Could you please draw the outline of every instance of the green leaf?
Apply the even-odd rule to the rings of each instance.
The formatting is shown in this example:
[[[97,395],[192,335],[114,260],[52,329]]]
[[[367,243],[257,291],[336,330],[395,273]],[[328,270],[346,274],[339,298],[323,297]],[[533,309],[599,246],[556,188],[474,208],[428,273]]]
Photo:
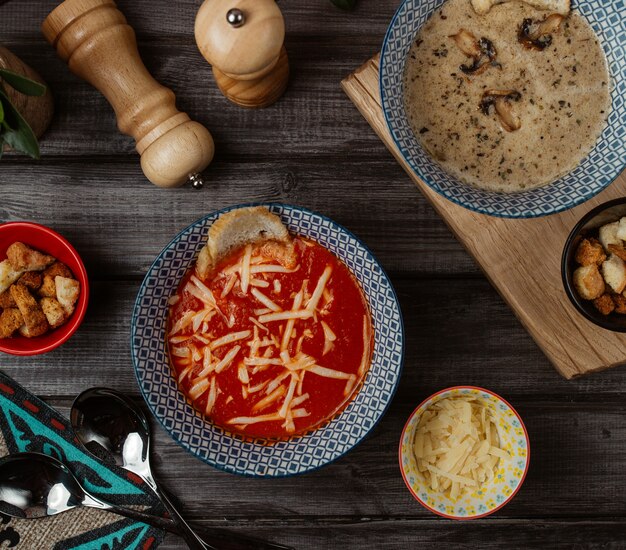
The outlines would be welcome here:
[[[357,0],[331,0],[332,3],[337,7],[344,10],[353,10],[357,2]]]
[[[9,146],[30,156],[35,159],[40,159],[40,152],[37,139],[28,123],[12,104],[4,92],[0,91],[0,100],[4,107],[4,119],[2,123],[3,129],[0,136]]]
[[[46,92],[46,86],[29,78],[4,68],[0,68],[0,77],[7,83],[17,91],[29,96],[43,96]]]

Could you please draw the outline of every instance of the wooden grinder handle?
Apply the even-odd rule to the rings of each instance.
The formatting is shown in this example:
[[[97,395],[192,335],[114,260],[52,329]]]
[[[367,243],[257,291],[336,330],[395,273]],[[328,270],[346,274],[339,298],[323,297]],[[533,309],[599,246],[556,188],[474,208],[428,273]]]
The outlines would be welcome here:
[[[56,49],[60,57],[67,62],[71,71],[101,91],[115,110],[119,130],[135,139],[137,150],[141,156],[141,166],[147,178],[156,185],[162,187],[173,187],[181,185],[207,167],[213,158],[214,144],[211,135],[207,129],[176,108],[174,92],[157,82],[150,74],[140,58],[134,31],[112,0],[66,0],[47,16],[42,26],[43,35]]]

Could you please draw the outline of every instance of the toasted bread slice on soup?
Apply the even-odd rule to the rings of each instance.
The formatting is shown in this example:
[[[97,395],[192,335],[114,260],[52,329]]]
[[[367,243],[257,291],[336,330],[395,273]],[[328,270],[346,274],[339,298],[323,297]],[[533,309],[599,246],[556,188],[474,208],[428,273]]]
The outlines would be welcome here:
[[[527,4],[538,9],[560,14],[565,16],[569,14],[571,7],[570,0],[522,0]],[[472,7],[476,13],[482,15],[488,13],[492,6],[510,1],[512,0],[471,0]]]
[[[287,229],[277,215],[271,213],[264,207],[250,207],[229,212],[220,216],[212,225],[208,233],[207,243],[200,253],[196,268],[198,275],[202,278],[206,278],[211,272],[228,254],[249,244],[256,244],[267,241],[272,241],[289,244],[291,239]]]

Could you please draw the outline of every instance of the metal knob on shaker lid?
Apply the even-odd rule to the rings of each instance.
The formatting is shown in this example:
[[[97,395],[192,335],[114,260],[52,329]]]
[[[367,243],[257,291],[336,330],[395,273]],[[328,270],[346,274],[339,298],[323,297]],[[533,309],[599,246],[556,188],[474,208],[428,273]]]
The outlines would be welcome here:
[[[243,12],[237,8],[231,8],[227,13],[227,20],[230,25],[236,28],[243,26],[245,22],[245,16]]]
[[[200,52],[211,65],[219,88],[228,99],[243,107],[266,107],[278,100],[285,90],[289,75],[289,69],[286,51],[284,47],[285,25],[282,13],[274,0],[205,0],[196,17],[195,26],[195,37]]]

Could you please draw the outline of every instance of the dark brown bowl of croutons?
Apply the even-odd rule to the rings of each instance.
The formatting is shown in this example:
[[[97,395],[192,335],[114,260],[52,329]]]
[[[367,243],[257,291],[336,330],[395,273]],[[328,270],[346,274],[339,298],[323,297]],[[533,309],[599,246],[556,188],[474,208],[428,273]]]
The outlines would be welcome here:
[[[567,239],[562,258],[562,276],[566,292],[573,304],[582,315],[595,324],[606,329],[618,332],[626,332],[626,198],[609,201],[595,208],[585,215],[574,228]]]
[[[68,340],[81,324],[87,308],[89,289],[87,273],[80,257],[70,243],[59,234],[44,226],[27,222],[11,222],[0,225],[0,351],[14,355],[26,356],[46,353],[56,348]]]

